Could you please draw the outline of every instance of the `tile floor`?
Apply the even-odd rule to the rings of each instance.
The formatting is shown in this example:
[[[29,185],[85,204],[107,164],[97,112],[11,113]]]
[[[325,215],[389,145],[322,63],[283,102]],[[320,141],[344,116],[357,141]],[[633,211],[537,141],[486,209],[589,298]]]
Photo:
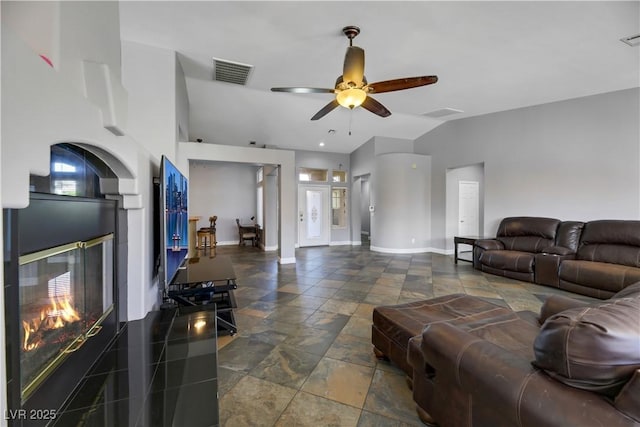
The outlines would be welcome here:
[[[264,253],[253,247],[219,247],[217,253],[231,257],[237,277],[238,288],[235,294],[238,305],[235,313],[239,331],[235,337],[218,337],[218,370],[220,425],[233,427],[252,426],[421,426],[403,372],[387,362],[379,361],[373,356],[370,339],[372,309],[377,305],[402,303],[460,292],[485,298],[513,309],[538,311],[547,295],[565,293],[559,290],[482,273],[474,270],[469,262],[454,264],[453,257],[435,254],[392,255],[370,252],[368,247],[337,246],[297,249],[296,264],[278,265],[276,253]]]

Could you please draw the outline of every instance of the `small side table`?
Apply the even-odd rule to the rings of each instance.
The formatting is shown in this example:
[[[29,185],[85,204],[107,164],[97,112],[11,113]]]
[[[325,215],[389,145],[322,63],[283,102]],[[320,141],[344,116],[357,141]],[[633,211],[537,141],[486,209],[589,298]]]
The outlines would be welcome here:
[[[470,262],[474,261],[458,257],[459,254],[458,247],[459,244],[465,244],[473,246],[477,240],[486,238],[481,236],[454,236],[454,263],[457,264],[459,260]]]

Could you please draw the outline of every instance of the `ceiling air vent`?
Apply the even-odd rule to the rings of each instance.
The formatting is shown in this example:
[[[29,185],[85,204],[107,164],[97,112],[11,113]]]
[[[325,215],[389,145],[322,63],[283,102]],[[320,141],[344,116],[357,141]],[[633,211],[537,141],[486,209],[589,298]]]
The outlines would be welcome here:
[[[619,40],[626,44],[630,46],[636,46],[640,45],[640,34],[636,34],[631,36],[625,37]]]
[[[246,85],[248,78],[253,66],[249,65],[216,58],[213,58],[214,72],[213,80],[217,81],[242,85]]]
[[[445,108],[441,109],[422,114],[423,116],[433,118],[439,118],[450,115],[455,114],[463,113],[463,111],[461,110],[450,108]]]

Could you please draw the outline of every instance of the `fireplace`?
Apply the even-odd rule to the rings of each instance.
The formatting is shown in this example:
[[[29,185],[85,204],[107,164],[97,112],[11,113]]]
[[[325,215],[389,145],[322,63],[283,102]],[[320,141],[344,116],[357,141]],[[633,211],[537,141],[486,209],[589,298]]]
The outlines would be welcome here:
[[[8,408],[13,411],[60,410],[78,384],[116,336],[120,327],[118,314],[121,302],[117,291],[122,288],[120,245],[121,233],[127,229],[118,222],[118,201],[113,200],[31,193],[28,207],[21,209],[4,209],[5,260],[4,265],[5,323],[7,366],[7,394]],[[25,419],[19,426],[31,425]]]
[[[113,286],[113,233],[89,241],[75,242],[24,255],[19,258],[19,278],[20,368],[21,401],[25,401],[69,355],[77,351],[102,330],[101,323],[114,309]]]

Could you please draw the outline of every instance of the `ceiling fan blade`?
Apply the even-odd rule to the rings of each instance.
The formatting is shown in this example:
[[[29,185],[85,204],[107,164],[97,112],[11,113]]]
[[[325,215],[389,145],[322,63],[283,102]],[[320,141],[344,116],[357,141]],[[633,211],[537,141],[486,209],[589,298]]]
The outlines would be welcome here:
[[[422,76],[418,77],[403,78],[372,83],[368,85],[369,91],[372,93],[380,93],[401,90],[423,86],[436,83],[438,80],[438,76]]]
[[[311,119],[313,121],[317,120],[321,118],[337,107],[339,106],[338,102],[334,99],[314,115]]]
[[[323,88],[319,88],[297,87],[277,87],[275,88],[271,88],[271,91],[276,92],[300,93],[306,94],[313,93],[335,93],[335,89]]]
[[[391,112],[379,102],[368,95],[365,100],[361,105],[365,109],[379,116],[383,117],[387,117],[391,115]]]
[[[362,85],[364,76],[365,56],[364,50],[362,48],[355,46],[348,46],[346,52],[343,70],[343,81],[347,83],[352,82],[359,87]]]

